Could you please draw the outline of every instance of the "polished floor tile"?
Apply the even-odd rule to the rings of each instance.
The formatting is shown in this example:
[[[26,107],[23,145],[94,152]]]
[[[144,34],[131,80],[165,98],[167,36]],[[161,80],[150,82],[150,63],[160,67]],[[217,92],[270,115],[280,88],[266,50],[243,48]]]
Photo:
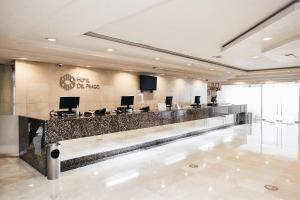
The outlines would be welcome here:
[[[21,160],[14,158],[0,158],[0,200],[22,199],[39,200],[54,199],[58,200],[101,199],[107,200],[132,199],[158,200],[169,199],[175,200],[188,199],[239,200],[243,199],[256,200],[262,199],[275,200],[300,200],[299,125],[292,125],[272,124],[264,122],[250,125],[241,125],[210,132],[204,135],[181,140],[151,149],[125,155],[109,160],[62,173],[60,179],[53,181],[49,181],[44,177]],[[278,186],[278,191],[269,191],[263,187],[268,184]]]

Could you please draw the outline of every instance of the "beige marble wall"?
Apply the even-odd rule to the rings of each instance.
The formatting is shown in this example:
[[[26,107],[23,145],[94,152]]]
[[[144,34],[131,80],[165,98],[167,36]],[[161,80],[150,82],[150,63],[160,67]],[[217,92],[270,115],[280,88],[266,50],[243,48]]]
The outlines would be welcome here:
[[[120,97],[126,95],[135,95],[135,107],[138,108],[141,106],[141,98],[139,88],[139,74],[119,71],[114,71],[92,68],[85,68],[70,66],[58,67],[54,64],[34,62],[16,61],[16,114],[37,117],[41,117],[48,116],[50,110],[58,110],[60,96],[80,96],[80,109],[82,112],[96,109],[103,107],[110,109],[114,109],[120,105]],[[167,95],[174,96],[174,101],[183,104],[189,104],[194,101],[194,96],[198,95],[202,96],[202,102],[206,103],[207,83],[197,80],[188,80],[169,77],[162,77],[158,76],[157,90],[152,93],[148,92],[144,92],[144,100],[146,105],[149,105],[153,108],[159,102],[164,102]],[[59,86],[59,81],[60,77],[67,73],[75,77],[87,77],[91,83],[100,84],[100,90],[88,89],[79,89],[75,88],[67,91]]]
[[[19,142],[18,121],[18,117],[13,115],[0,115],[0,157],[1,155],[1,154],[18,155],[19,151]]]
[[[12,68],[9,66],[4,65],[0,65],[0,115],[8,115],[13,114],[13,87],[12,72]]]

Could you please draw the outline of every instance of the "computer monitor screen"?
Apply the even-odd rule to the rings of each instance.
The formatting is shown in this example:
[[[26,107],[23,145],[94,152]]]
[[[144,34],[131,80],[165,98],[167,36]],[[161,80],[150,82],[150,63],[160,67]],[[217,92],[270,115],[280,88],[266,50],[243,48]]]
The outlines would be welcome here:
[[[70,113],[72,110],[72,108],[77,108],[75,107],[79,106],[80,97],[60,97],[59,109],[69,109]]]
[[[157,89],[157,77],[144,75],[140,75],[140,90],[143,91],[152,91]]]
[[[202,96],[195,96],[195,100],[194,103],[196,104],[200,104],[200,97]]]
[[[173,97],[171,96],[167,96],[165,102],[167,106],[172,106],[172,101]]]
[[[134,105],[134,96],[122,96],[121,99],[121,105],[124,106],[130,107],[128,106],[130,105]]]

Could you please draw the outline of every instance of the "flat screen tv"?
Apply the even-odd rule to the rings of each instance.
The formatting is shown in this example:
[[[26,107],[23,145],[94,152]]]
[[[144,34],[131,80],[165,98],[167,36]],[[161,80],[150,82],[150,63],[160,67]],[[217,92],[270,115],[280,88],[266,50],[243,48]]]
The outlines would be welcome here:
[[[143,91],[152,91],[157,89],[157,77],[144,75],[140,75],[140,90]]]

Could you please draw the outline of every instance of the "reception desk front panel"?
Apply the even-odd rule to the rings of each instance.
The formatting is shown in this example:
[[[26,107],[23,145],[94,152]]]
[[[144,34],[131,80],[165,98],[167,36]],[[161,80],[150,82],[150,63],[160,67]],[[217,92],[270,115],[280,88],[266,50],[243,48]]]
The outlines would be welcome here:
[[[235,123],[244,123],[245,115],[247,109],[247,105],[231,105],[229,106],[208,107],[200,108],[195,108],[175,110],[144,112],[146,113],[118,114],[120,115],[115,114],[100,116],[73,118],[57,118],[57,117],[45,120],[29,118],[30,117],[20,117],[20,157],[37,169],[42,173],[46,175],[46,159],[45,157],[46,145],[59,142],[60,141],[111,133],[122,134],[122,131],[145,128],[189,121],[209,118],[228,115],[235,114],[236,118]]]

